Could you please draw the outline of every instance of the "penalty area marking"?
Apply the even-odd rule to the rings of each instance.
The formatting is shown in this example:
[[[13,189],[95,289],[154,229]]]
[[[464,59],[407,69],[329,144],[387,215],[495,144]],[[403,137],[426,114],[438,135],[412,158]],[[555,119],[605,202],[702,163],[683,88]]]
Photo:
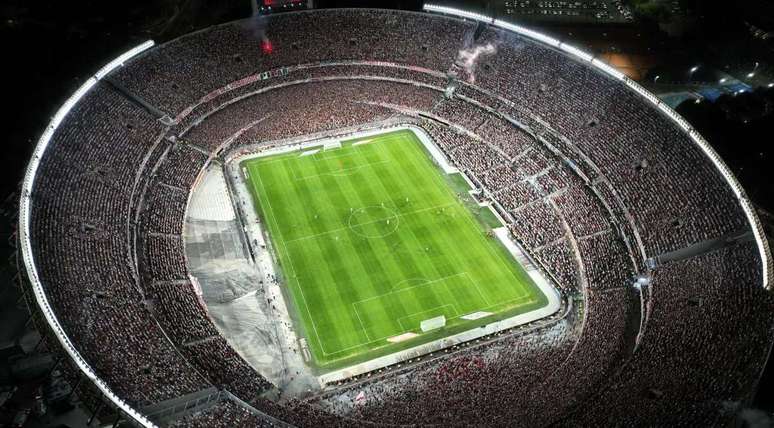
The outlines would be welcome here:
[[[369,341],[350,346],[331,352],[326,352],[323,348],[323,352],[325,356],[333,355],[348,351],[355,348],[365,346],[396,336],[396,334],[392,334],[378,338],[372,339],[368,333],[357,308],[358,304],[389,295],[445,280],[450,278],[464,275],[471,283],[472,281],[466,272],[460,272],[460,273],[449,275],[445,277],[410,287],[400,289],[354,302],[351,304],[362,329]],[[457,314],[446,319],[448,321],[455,319],[463,319],[463,316],[504,305],[511,306],[516,304],[519,306],[532,303],[536,301],[527,294],[514,298],[479,308],[472,312],[467,313],[461,316],[455,305],[451,303],[426,310],[418,312],[419,314],[446,306],[451,305]],[[406,330],[401,321],[398,322],[404,333],[408,333],[411,330]],[[410,314],[399,318],[409,317],[416,314]],[[419,280],[419,278],[411,278],[410,281]],[[342,359],[348,357],[342,357],[334,360]],[[403,333],[397,333],[399,336]],[[407,280],[401,281],[406,282]]]
[[[450,303],[443,305],[421,311],[414,313],[405,315],[401,317],[397,318],[398,324],[399,322],[400,328],[404,331],[410,331],[414,330],[411,328],[406,328],[403,324],[404,319],[413,317],[419,314],[422,314],[433,311],[450,306],[454,312],[454,316],[449,318],[450,319],[459,317],[459,312],[457,309],[455,304]]]
[[[363,168],[376,165],[388,163],[391,162],[388,160],[380,160],[382,161],[373,162],[365,164],[361,164],[348,168],[341,169],[334,171],[320,173],[307,176],[296,176],[294,171],[294,180],[299,181],[307,180],[326,176],[341,177],[347,176]]]
[[[353,308],[363,331],[367,338],[369,342],[366,343],[370,343],[374,341],[370,338],[370,337],[366,328],[357,310],[353,303]]]
[[[434,280],[425,282],[414,286],[398,289],[394,289],[386,293],[361,300],[354,302],[353,301],[353,305],[384,297],[393,294],[413,289],[415,288],[429,285],[455,277],[465,275],[467,275],[467,272],[462,272],[453,274]],[[471,279],[468,277],[469,281]]]

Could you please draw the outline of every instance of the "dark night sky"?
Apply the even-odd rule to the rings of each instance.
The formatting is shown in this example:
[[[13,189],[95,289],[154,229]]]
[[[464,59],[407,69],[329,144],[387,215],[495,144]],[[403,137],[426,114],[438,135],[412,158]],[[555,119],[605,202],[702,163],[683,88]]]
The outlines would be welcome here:
[[[247,1],[206,2],[202,0],[177,0],[114,2],[96,0],[48,1],[9,0],[0,5],[0,38],[6,58],[13,58],[12,66],[3,68],[6,75],[5,96],[5,153],[10,165],[21,166],[25,163],[34,142],[55,110],[83,79],[116,54],[146,39],[165,40],[216,23],[248,16],[251,10]],[[774,181],[774,175],[771,171],[772,149],[765,142],[771,139],[774,119],[771,113],[747,124],[730,119],[716,105],[707,105],[700,109],[690,106],[682,109],[731,164],[748,191],[763,206],[774,210],[774,189],[767,184]],[[701,24],[674,45],[683,44],[681,51],[709,50],[718,42],[745,38],[744,24],[758,0],[742,2],[734,8],[712,6],[713,2],[686,0],[697,8],[696,15],[702,17]],[[317,4],[322,7],[360,6],[420,9],[422,2],[414,0],[320,0]],[[21,176],[21,168],[4,168],[0,196],[13,192]],[[764,14],[755,14],[755,22],[769,22]],[[773,102],[770,90],[764,99]],[[482,1],[471,1],[477,7],[481,7]],[[757,102],[754,96],[748,96],[751,102]]]

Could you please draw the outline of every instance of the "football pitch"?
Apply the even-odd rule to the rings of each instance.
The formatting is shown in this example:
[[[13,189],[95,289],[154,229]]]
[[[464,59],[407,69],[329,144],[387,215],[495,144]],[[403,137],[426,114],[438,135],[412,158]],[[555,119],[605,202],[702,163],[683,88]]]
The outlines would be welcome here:
[[[489,209],[478,207],[467,193],[467,184],[459,174],[446,175],[435,163],[415,133],[406,129],[342,142],[340,147],[318,147],[245,160],[241,165],[276,256],[291,311],[300,324],[317,368],[336,368],[402,350],[495,321],[535,310],[547,304],[547,298],[490,230],[499,225]],[[446,326],[426,332],[420,330],[421,321],[440,316],[446,316]],[[473,320],[462,318],[473,313],[489,315]],[[397,336],[409,337],[412,332],[417,337],[395,342]]]

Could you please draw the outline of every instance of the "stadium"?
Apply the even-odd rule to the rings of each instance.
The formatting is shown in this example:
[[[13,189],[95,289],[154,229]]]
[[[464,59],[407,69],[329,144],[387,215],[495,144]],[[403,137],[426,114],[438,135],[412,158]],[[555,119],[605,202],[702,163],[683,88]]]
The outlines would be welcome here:
[[[57,112],[37,144],[22,185],[17,239],[27,302],[47,347],[62,354],[60,367],[99,413],[116,413],[116,421],[135,426],[455,426],[728,425],[754,394],[773,344],[772,256],[750,199],[720,157],[684,119],[648,91],[599,59],[544,34],[482,15],[426,4],[423,12],[352,9],[301,11],[248,19],[208,28],[157,46],[151,40],[114,59],[88,79]]]

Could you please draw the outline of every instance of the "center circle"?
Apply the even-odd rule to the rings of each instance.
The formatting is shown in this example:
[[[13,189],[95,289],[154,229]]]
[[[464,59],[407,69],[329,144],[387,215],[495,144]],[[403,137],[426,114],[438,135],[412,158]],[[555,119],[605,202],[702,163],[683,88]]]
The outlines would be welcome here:
[[[350,213],[348,220],[348,226],[355,234],[368,238],[383,238],[393,233],[397,230],[399,223],[399,218],[397,214],[393,209],[382,206],[370,206],[356,209]]]

